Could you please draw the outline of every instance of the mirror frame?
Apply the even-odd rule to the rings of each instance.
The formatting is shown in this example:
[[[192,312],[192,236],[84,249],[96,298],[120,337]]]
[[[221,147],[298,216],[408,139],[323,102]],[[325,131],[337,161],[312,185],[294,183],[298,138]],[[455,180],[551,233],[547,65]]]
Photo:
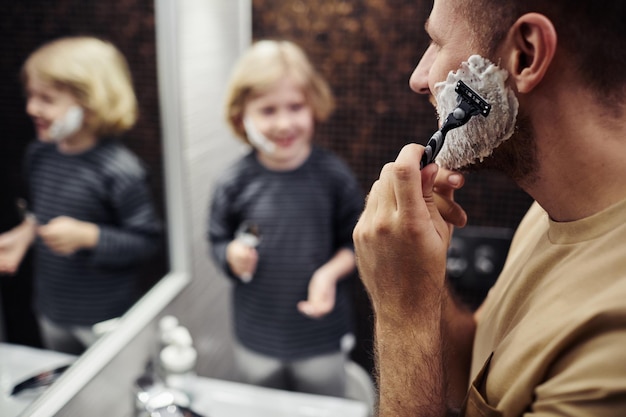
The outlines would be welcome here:
[[[133,306],[120,320],[114,331],[104,336],[79,357],[75,363],[52,385],[20,414],[21,416],[42,417],[54,416],[124,348],[133,338],[161,313],[161,312],[190,282],[190,248],[186,208],[186,201],[181,143],[179,138],[183,137],[182,119],[179,93],[178,46],[178,9],[175,2],[167,0],[155,0],[156,42],[159,97],[162,128],[162,139],[164,166],[165,196],[167,219],[168,250],[170,271]]]

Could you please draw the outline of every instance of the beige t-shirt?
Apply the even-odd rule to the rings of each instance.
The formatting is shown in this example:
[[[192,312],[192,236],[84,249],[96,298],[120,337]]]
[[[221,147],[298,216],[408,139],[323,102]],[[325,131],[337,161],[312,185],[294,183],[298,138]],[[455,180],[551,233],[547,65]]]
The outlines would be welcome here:
[[[579,221],[561,223],[553,222],[538,204],[534,203],[520,225],[512,243],[507,261],[500,277],[486,299],[478,326],[474,346],[471,376],[472,381],[465,416],[523,416],[626,417],[626,199],[600,213]]]

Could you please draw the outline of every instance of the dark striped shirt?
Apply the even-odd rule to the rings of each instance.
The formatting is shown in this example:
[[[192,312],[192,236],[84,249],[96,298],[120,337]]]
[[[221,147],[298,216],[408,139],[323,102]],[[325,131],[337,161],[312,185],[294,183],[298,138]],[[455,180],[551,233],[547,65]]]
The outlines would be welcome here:
[[[314,271],[331,259],[340,248],[353,248],[352,231],[363,208],[363,195],[354,175],[345,163],[329,152],[315,147],[305,163],[294,171],[278,172],[265,169],[251,152],[222,175],[218,182],[212,199],[208,233],[214,259],[235,282],[234,295],[234,318],[237,337],[243,345],[257,352],[282,359],[293,359],[307,357],[339,350],[340,338],[351,330],[352,311],[349,279],[338,284],[336,306],[332,312],[321,319],[308,318],[297,310],[297,302],[307,299],[308,284]],[[261,237],[257,270],[251,282],[244,284],[229,271],[226,260],[226,247],[243,221],[259,226]]]
[[[93,148],[81,154],[71,155],[58,152],[56,145],[36,142],[31,145],[26,156],[26,168],[29,181],[31,208],[39,224],[45,224],[59,216],[67,216],[80,220],[97,224],[100,230],[98,245],[92,250],[81,250],[70,256],[59,256],[50,251],[39,238],[35,243],[35,309],[57,323],[67,325],[88,325],[122,315],[135,302],[138,266],[158,250],[162,226],[155,212],[146,182],[146,174],[138,158],[116,140],[102,140]]]

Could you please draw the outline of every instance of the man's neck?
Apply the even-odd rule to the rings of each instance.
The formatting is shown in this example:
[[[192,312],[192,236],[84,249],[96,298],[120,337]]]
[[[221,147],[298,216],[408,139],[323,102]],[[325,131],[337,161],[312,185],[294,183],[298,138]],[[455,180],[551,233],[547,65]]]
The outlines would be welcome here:
[[[580,107],[578,111],[561,111],[546,123],[535,125],[536,132],[539,164],[537,180],[523,187],[528,193],[536,199],[555,221],[572,221],[590,216],[626,198],[626,188],[623,183],[626,173],[626,118],[619,119],[615,118],[611,119],[604,110],[593,105],[588,108]],[[570,106],[570,110],[576,107]]]

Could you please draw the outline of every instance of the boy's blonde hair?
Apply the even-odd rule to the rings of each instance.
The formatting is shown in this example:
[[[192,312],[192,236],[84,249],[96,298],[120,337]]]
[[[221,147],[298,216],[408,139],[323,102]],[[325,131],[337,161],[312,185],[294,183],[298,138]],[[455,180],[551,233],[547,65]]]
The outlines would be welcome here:
[[[30,77],[36,77],[61,89],[65,89],[74,95],[86,112],[85,122],[88,129],[98,136],[118,135],[131,128],[137,120],[138,106],[127,61],[118,49],[110,43],[93,37],[80,36],[61,38],[45,44],[33,52],[27,59],[22,68],[22,81],[26,87]]]
[[[249,144],[243,125],[243,114],[248,100],[265,92],[279,80],[288,76],[301,87],[308,103],[313,110],[315,121],[319,122],[327,119],[334,109],[335,105],[333,94],[329,86],[322,76],[317,72],[304,52],[300,47],[289,41],[263,40],[256,42],[241,56],[232,73],[227,90],[225,108],[227,122],[236,135]]]

